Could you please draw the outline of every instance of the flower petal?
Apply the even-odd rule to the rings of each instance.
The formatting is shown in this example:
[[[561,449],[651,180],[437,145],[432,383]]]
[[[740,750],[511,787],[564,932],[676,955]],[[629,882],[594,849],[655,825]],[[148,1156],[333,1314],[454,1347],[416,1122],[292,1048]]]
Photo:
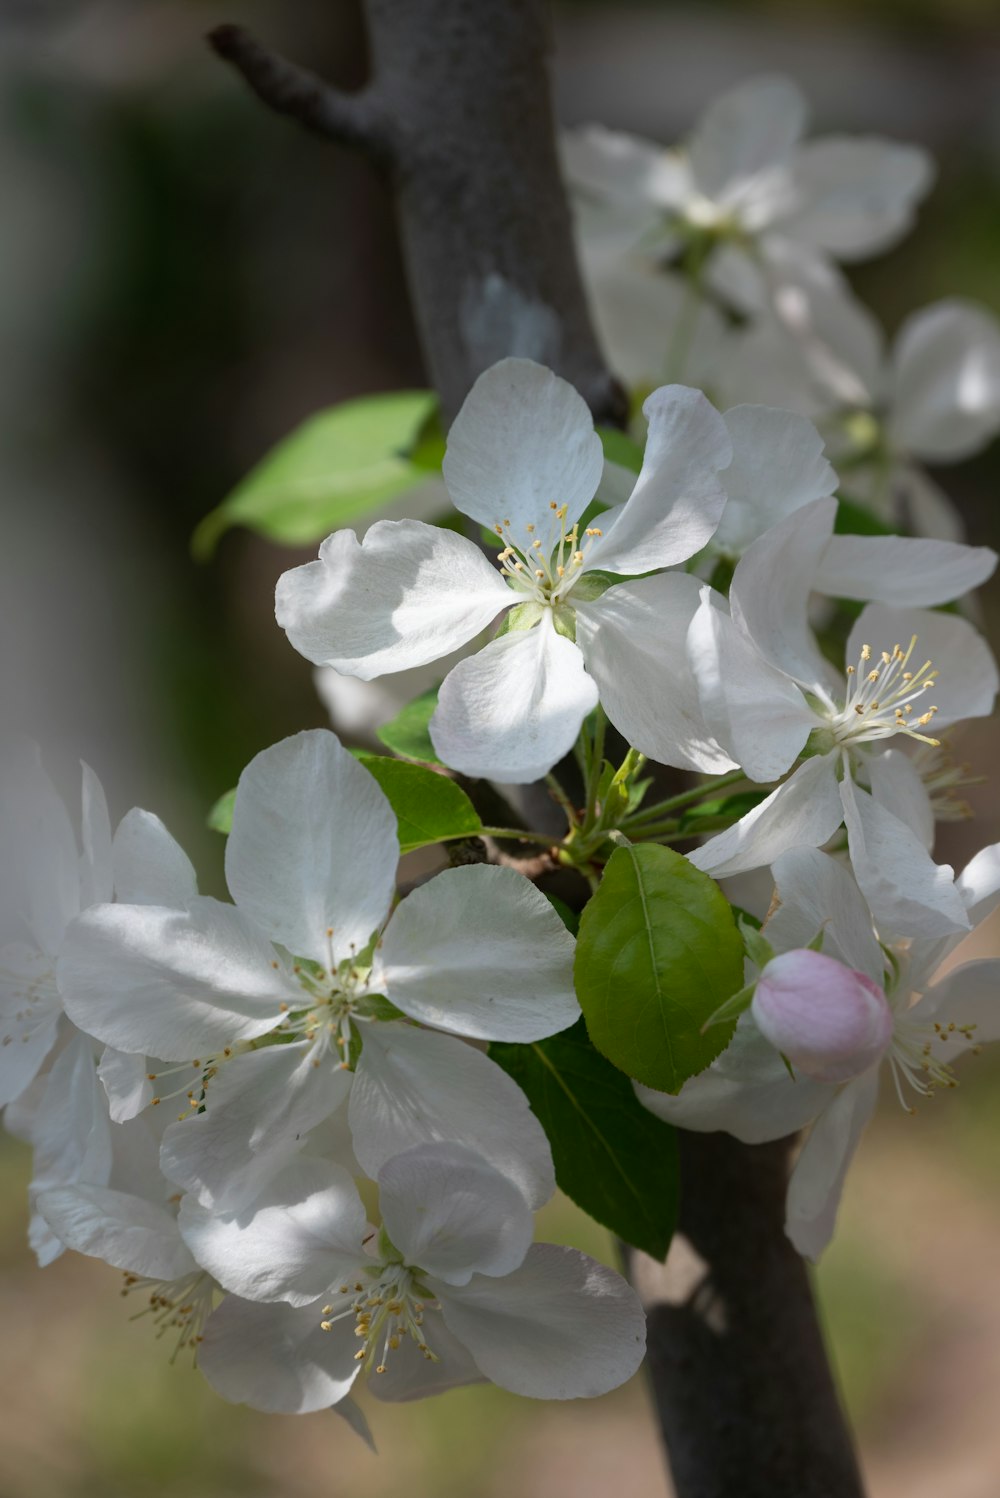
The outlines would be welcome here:
[[[586,550],[586,566],[626,575],[679,564],[701,550],[715,532],[727,500],[719,472],[731,462],[731,446],[724,421],[702,392],[679,385],[666,385],[650,394],[642,409],[649,422],[643,464],[630,497],[605,526],[603,535]]]
[[[707,586],[687,633],[686,650],[707,725],[722,746],[752,781],[771,782],[786,772],[800,754],[811,732],[818,726],[818,718],[793,680],[769,663],[726,610],[724,601]]]
[[[782,215],[782,231],[806,243],[823,249],[843,260],[860,259],[888,248],[902,237],[913,221],[915,205],[928,189],[933,177],[932,161],[923,150],[874,137],[827,136],[799,147],[792,168],[791,210]]]
[[[795,1133],[817,1116],[829,1099],[831,1087],[802,1076],[793,1080],[775,1048],[762,1036],[748,1013],[741,1018],[729,1046],[706,1070],[688,1080],[677,1095],[661,1093],[634,1082],[637,1098],[649,1111],[677,1127],[702,1132],[723,1131],[750,1145],[765,1142]]]
[[[526,528],[548,522],[550,503],[566,507],[566,527],[571,527],[594,497],[603,471],[603,449],[588,406],[571,384],[531,360],[507,358],[487,369],[475,382],[449,432],[443,466],[444,478],[456,508],[489,529],[508,523],[515,542],[528,548],[531,538]]]
[[[682,367],[685,380],[699,388],[710,385],[724,358],[729,333],[720,312],[704,297],[695,306],[683,279],[643,260],[620,255],[608,264],[590,268],[584,242],[583,267],[599,340],[611,366],[630,387],[650,388],[663,383],[671,374],[671,365]],[[636,480],[633,472],[623,499],[630,494]]]
[[[928,853],[932,853],[935,837],[935,816],[930,797],[919,772],[911,759],[901,749],[888,749],[884,753],[871,756],[867,762],[867,766],[871,792],[874,799],[913,832]]]
[[[333,1055],[317,1054],[314,1045],[306,1041],[273,1046],[228,1059],[206,1086],[204,1110],[170,1125],[164,1134],[160,1165],[166,1177],[194,1194],[202,1205],[223,1212],[235,1212],[253,1200],[279,1170],[285,1168],[307,1141],[310,1131],[326,1120],[345,1100],[351,1084],[351,1073],[341,1069]]]
[[[378,784],[329,730],[317,729],[295,734],[257,755],[241,774],[226,853],[226,878],[236,904],[267,933],[297,956],[309,957],[328,967],[331,950],[336,963],[365,948],[391,906],[399,855],[396,817]]]
[[[139,808],[132,808],[121,821],[115,833],[112,849],[115,893],[118,901],[129,904],[149,904],[173,908],[181,907],[198,894],[196,874],[190,860],[157,815]]]
[[[973,927],[978,926],[1000,903],[1000,843],[995,843],[980,850],[965,867],[956,881]]]
[[[842,599],[873,600],[894,607],[933,606],[958,598],[985,582],[995,570],[998,555],[989,547],[973,547],[946,541],[895,536],[834,536],[830,538],[820,560],[813,585],[816,590]]]
[[[0,947],[0,1107],[10,1103],[29,1087],[56,1042],[62,1008],[52,969],[52,961],[27,942],[12,942]]]
[[[379,1172],[379,1201],[386,1232],[406,1262],[451,1285],[467,1285],[474,1274],[503,1277],[521,1265],[533,1238],[533,1214],[519,1187],[467,1147],[457,1143],[421,1144],[389,1159]]]
[[[278,1180],[273,1180],[239,1215],[221,1215],[186,1196],[181,1205],[179,1223],[184,1240],[197,1262],[211,1274],[223,1288],[250,1300],[269,1302],[282,1301],[295,1306],[310,1305],[346,1279],[355,1282],[364,1259],[363,1241],[367,1226],[366,1213],[351,1176],[339,1166],[319,1159],[300,1159],[287,1165]]]
[[[482,865],[444,871],[409,894],[394,911],[379,952],[387,994],[394,1004],[415,1020],[453,1033],[491,1040],[532,1041],[566,1028],[580,1017],[573,982],[574,941],[549,901],[515,870]]]
[[[835,493],[838,478],[823,454],[824,441],[807,417],[762,405],[739,405],[725,413],[724,420],[732,442],[733,460],[721,477],[729,500],[713,540],[713,550],[738,558],[748,545],[772,526],[806,504]]]
[[[610,201],[617,207],[649,214],[651,209],[680,203],[690,190],[687,166],[679,154],[665,150],[661,145],[627,133],[595,124],[564,132],[560,142],[560,152],[567,177],[571,185],[596,198]]]
[[[525,631],[513,631],[493,641],[477,654],[459,663],[445,679],[429,728],[434,748],[444,763],[467,775],[487,777],[501,783],[528,783],[544,776],[573,746],[585,716],[598,702],[598,688],[585,671],[583,657],[575,644],[555,631],[548,609],[537,625]]]
[[[729,200],[739,197],[756,176],[788,162],[805,126],[806,104],[801,92],[792,81],[780,76],[764,75],[752,78],[719,96],[701,115],[688,145],[696,188],[708,198]]]
[[[308,660],[366,680],[423,665],[447,655],[476,636],[512,601],[511,590],[475,545],[457,533],[410,519],[375,523],[359,543],[353,531],[339,530],[322,543],[318,560],[287,571],[279,580],[276,592],[276,619],[296,650]]]
[[[712,735],[706,723],[686,653],[687,631],[700,602],[700,579],[677,571],[611,587],[595,601],[577,608],[577,639],[588,669],[598,684],[600,699],[612,723],[633,747],[658,762],[707,773],[721,773],[737,767]]]
[[[834,499],[819,499],[797,509],[769,529],[748,547],[736,568],[730,591],[731,614],[770,664],[809,688],[821,687],[830,680],[831,669],[820,652],[809,624],[808,604],[820,560],[832,534],[837,507]]]
[[[493,1383],[514,1392],[543,1400],[598,1396],[624,1383],[639,1368],[645,1349],[645,1317],[638,1297],[622,1277],[577,1250],[549,1244],[533,1244],[521,1267],[498,1281],[477,1275],[466,1287],[438,1287],[444,1322],[470,1351],[478,1367]]]
[[[893,405],[889,431],[894,442],[929,462],[954,462],[973,455],[1000,431],[1000,325],[986,307],[952,297],[916,312],[903,323],[893,349]]]
[[[937,1021],[944,1032],[931,1040],[934,1058],[949,1063],[959,1055],[983,1044],[1000,1040],[1000,960],[992,957],[966,963],[950,971],[927,991],[921,1000],[906,1013],[911,1021]]]
[[[139,1053],[126,1053],[108,1045],[104,1051],[98,1067],[98,1074],[107,1095],[110,1116],[117,1125],[133,1120],[152,1103],[155,1093],[154,1087],[149,1077],[150,1062],[146,1055]]]
[[[284,1305],[262,1305],[229,1296],[208,1320],[198,1354],[199,1368],[216,1392],[227,1400],[272,1413],[302,1414],[330,1407],[348,1394],[361,1367],[353,1358],[357,1348],[353,1321],[348,1317],[323,1333],[319,1306],[296,1308]]]
[[[818,1260],[832,1236],[846,1173],[863,1132],[873,1113],[878,1093],[878,1067],[873,1067],[869,1073],[838,1090],[813,1126],[793,1169],[787,1196],[786,1233],[799,1253],[814,1261]]]
[[[368,1386],[370,1393],[384,1402],[406,1402],[446,1392],[453,1388],[486,1381],[462,1342],[448,1328],[439,1310],[429,1307],[425,1310],[422,1331],[434,1360],[425,1357],[410,1336],[403,1337],[398,1349],[393,1349],[384,1367],[384,1372],[371,1379]]]
[[[950,866],[936,864],[911,828],[845,775],[839,787],[854,874],[884,937],[930,937],[969,929],[969,921]]]
[[[281,1001],[300,998],[301,991],[284,969],[277,971],[273,949],[242,911],[207,897],[197,897],[184,911],[125,904],[97,906],[84,913],[68,932],[57,972],[67,1014],[92,1035],[120,1049],[179,1061],[214,1052],[237,1041],[261,1036],[281,1021]]]
[[[374,1179],[389,1158],[421,1142],[460,1141],[517,1184],[534,1210],[550,1198],[555,1188],[551,1152],[545,1135],[520,1088],[485,1054],[452,1037],[399,1023],[368,1024],[349,1100],[349,1116],[357,1158],[366,1174]]]
[[[898,642],[905,651],[912,637],[916,636],[913,669],[917,670],[924,661],[931,660],[939,676],[925,696],[938,709],[928,733],[966,718],[987,716],[993,709],[998,683],[997,667],[992,652],[978,631],[964,619],[956,615],[920,609],[896,609],[873,603],[864,608],[852,628],[848,642],[846,660],[851,663],[858,661],[864,643],[870,643],[875,651],[890,650]],[[914,705],[914,718],[921,709]]]
[[[837,784],[835,758],[832,754],[808,759],[780,786],[736,824],[722,832],[687,856],[694,865],[718,878],[771,864],[783,853],[794,847],[819,847],[838,829],[843,816]]]
[[[76,1251],[101,1259],[120,1270],[161,1281],[176,1280],[198,1268],[180,1235],[175,1213],[166,1207],[122,1191],[78,1184],[40,1193],[38,1208],[61,1242]]]
[[[81,860],[80,887],[81,909],[94,904],[111,900],[113,894],[111,826],[105,794],[98,777],[85,763],[82,768],[81,837],[83,851]]]
[[[765,935],[778,953],[807,947],[821,930],[823,934],[822,950],[881,985],[884,974],[884,957],[874,932],[871,912],[848,867],[817,848],[798,847],[783,854],[774,862],[773,872],[779,904],[766,921]]]

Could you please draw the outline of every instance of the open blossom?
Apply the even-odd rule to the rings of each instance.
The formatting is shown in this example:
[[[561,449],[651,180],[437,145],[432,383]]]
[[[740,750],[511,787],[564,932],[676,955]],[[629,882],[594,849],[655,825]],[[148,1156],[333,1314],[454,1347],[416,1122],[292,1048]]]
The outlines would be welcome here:
[[[562,141],[566,175],[581,197],[604,208],[610,226],[602,230],[607,241],[616,233],[621,245],[644,246],[650,259],[673,260],[695,245],[705,257],[707,283],[742,312],[759,309],[788,274],[835,282],[834,261],[856,261],[891,247],[910,226],[915,206],[930,185],[932,164],[922,150],[873,137],[830,136],[802,144],[806,104],[792,81],[764,75],[747,81],[718,98],[698,121],[684,148],[668,150],[639,138],[597,127],[576,132]]]
[[[399,849],[394,812],[374,779],[326,729],[296,735],[259,754],[240,776],[225,868],[234,906],[199,896],[179,908],[121,904],[97,906],[73,923],[59,969],[69,1012],[94,1035],[125,1052],[163,1058],[170,1066],[184,1115],[165,1131],[161,1160],[164,1174],[207,1204],[231,1209],[250,1198],[347,1102],[355,1157],[370,1176],[392,1155],[421,1139],[464,1139],[515,1180],[534,1205],[555,1189],[548,1143],[519,1088],[488,1057],[455,1037],[532,1041],[571,1025],[579,1014],[572,983],[573,940],[544,895],[511,869],[481,866],[445,871],[411,893],[391,914]]]
[[[736,568],[728,601],[706,587],[687,634],[687,657],[697,682],[705,719],[720,745],[754,782],[772,782],[786,775],[807,748],[805,760],[756,809],[690,855],[692,863],[720,877],[771,864],[784,850],[799,845],[821,846],[845,822],[854,871],[878,921],[888,921],[901,934],[942,934],[966,928],[967,917],[948,868],[932,863],[923,830],[932,819],[927,792],[907,755],[890,750],[889,740],[936,744],[936,727],[991,712],[998,676],[991,653],[973,628],[960,617],[897,604],[920,601],[938,603],[988,576],[995,564],[995,554],[950,543],[889,538],[831,537],[833,503],[820,500],[795,512],[751,545]],[[820,653],[807,621],[808,597],[819,579],[831,594],[886,600],[868,604],[853,626],[847,645],[845,674],[841,679]]]
[[[785,288],[779,295],[780,318],[756,325],[730,343],[726,387],[806,414],[821,423],[841,468],[844,489],[851,497],[872,507],[889,524],[903,524],[920,534],[960,540],[962,523],[951,503],[920,465],[954,464],[978,452],[1000,432],[1000,324],[987,308],[965,299],[948,298],[922,308],[905,319],[889,350],[875,318],[846,291],[817,288]]]
[[[853,1012],[844,1028],[856,1027],[859,1044],[853,1056],[842,1050],[839,1061],[843,1083],[802,1072],[792,1078],[772,1040],[761,1030],[754,1007],[741,1017],[731,1044],[706,1071],[688,1081],[675,1098],[638,1086],[640,1100],[658,1115],[679,1126],[700,1131],[723,1130],[750,1144],[780,1138],[812,1125],[788,1184],[786,1230],[799,1252],[817,1259],[832,1235],[844,1179],[855,1149],[874,1109],[881,1075],[887,1071],[901,1103],[911,1112],[917,1102],[958,1082],[952,1063],[1000,1036],[1000,961],[988,958],[938,970],[967,934],[903,939],[889,926],[873,929],[870,911],[848,869],[828,854],[806,847],[785,853],[774,865],[777,905],[763,932],[776,950],[800,958],[819,955],[798,950],[823,930],[823,956],[845,966],[839,992],[855,1011],[857,982],[884,995],[891,1017],[891,1034],[883,1041],[880,1007],[873,1003],[863,1024]],[[979,852],[958,878],[955,888],[966,912],[967,929],[979,925],[1000,902],[1000,844]],[[819,984],[802,990],[796,1027],[798,1046],[829,1050],[832,1027],[821,1006],[832,990]],[[816,1000],[816,1013],[809,1023],[809,1000]]]
[[[437,660],[469,641],[500,614],[509,611],[501,635],[449,671],[429,731],[440,759],[462,772],[514,783],[540,778],[569,750],[599,697],[614,725],[642,749],[651,693],[663,671],[657,639],[649,632],[661,609],[655,578],[608,587],[609,575],[634,575],[678,565],[703,548],[717,525],[727,498],[718,475],[732,457],[724,421],[700,392],[676,386],[653,392],[644,409],[650,425],[643,466],[626,501],[588,527],[580,524],[605,472],[602,447],[585,402],[569,384],[530,360],[506,359],[480,375],[450,430],[443,474],[456,509],[498,537],[499,573],[472,542],[449,530],[410,521],[378,523],[360,544],[352,531],[337,532],[322,544],[319,560],[285,573],[277,586],[277,617],[295,648],[316,664],[367,679]],[[696,703],[691,692],[674,705],[675,765],[712,770],[716,760],[701,749]]]
[[[633,1374],[644,1352],[644,1318],[638,1299],[622,1278],[575,1250],[532,1242],[532,1210],[511,1182],[465,1145],[444,1142],[417,1146],[385,1162],[378,1175],[382,1230],[369,1229],[364,1206],[349,1175],[335,1164],[300,1158],[247,1212],[224,1218],[186,1200],[181,1209],[182,1231],[195,1257],[231,1292],[207,1325],[199,1363],[214,1388],[226,1398],[272,1412],[302,1413],[334,1405],[348,1393],[360,1373],[371,1375],[372,1392],[388,1400],[414,1399],[486,1378],[523,1396],[560,1399],[600,1395]]]

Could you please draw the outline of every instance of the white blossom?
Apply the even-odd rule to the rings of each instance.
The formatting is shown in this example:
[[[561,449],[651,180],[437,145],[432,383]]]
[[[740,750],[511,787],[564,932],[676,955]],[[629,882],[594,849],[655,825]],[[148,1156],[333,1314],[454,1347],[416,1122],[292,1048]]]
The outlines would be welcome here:
[[[208,1322],[199,1362],[210,1383],[226,1398],[267,1410],[298,1413],[329,1406],[347,1395],[359,1373],[372,1374],[372,1392],[388,1400],[414,1399],[485,1378],[521,1395],[558,1399],[599,1395],[620,1384],[636,1370],[644,1350],[644,1317],[637,1297],[619,1276],[572,1249],[532,1243],[532,1211],[515,1185],[464,1144],[442,1142],[417,1146],[384,1162],[378,1176],[381,1230],[368,1228],[364,1206],[349,1175],[334,1164],[302,1158],[246,1212],[224,1218],[186,1200],[181,1209],[182,1230],[193,1253],[231,1294]]]

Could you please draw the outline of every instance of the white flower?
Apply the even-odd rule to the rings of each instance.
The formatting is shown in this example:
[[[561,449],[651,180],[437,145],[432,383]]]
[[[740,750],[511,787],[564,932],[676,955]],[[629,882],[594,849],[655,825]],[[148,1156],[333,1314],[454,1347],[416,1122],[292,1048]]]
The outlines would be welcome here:
[[[961,539],[963,525],[953,506],[920,465],[957,463],[983,449],[1000,432],[1000,325],[988,309],[965,299],[949,298],[922,308],[905,319],[888,352],[881,329],[865,308],[846,293],[815,288],[785,288],[777,298],[781,320],[753,328],[732,343],[726,382],[727,392],[744,390],[820,420],[840,463],[845,492],[871,507],[886,521],[941,539]]]
[[[518,1394],[551,1399],[595,1396],[616,1387],[637,1369],[644,1350],[644,1317],[637,1297],[620,1277],[575,1250],[532,1242],[532,1214],[520,1191],[477,1154],[459,1143],[422,1144],[385,1162],[378,1175],[382,1227],[376,1238],[351,1178],[334,1164],[302,1159],[248,1211],[233,1217],[215,1216],[187,1200],[181,1209],[182,1230],[195,1256],[232,1294],[209,1320],[200,1356],[201,1369],[223,1397],[270,1411],[301,1413],[333,1405],[347,1394],[360,1372],[373,1373],[372,1391],[388,1400],[413,1399],[486,1378]]]
[[[581,533],[580,520],[598,490],[604,468],[602,449],[585,402],[569,384],[529,360],[507,359],[485,372],[471,390],[449,434],[443,473],[456,508],[500,538],[499,573],[470,540],[411,520],[375,525],[360,544],[351,531],[340,531],[323,542],[319,560],[283,574],[277,589],[277,618],[295,647],[312,662],[367,679],[440,659],[472,638],[503,610],[511,609],[508,631],[452,669],[445,680],[429,731],[441,760],[462,772],[514,783],[538,779],[568,752],[599,695],[612,722],[640,750],[650,694],[663,672],[658,641],[648,630],[658,611],[659,579],[608,587],[607,574],[640,574],[682,563],[703,547],[718,524],[726,499],[718,475],[732,457],[723,421],[700,392],[673,386],[655,392],[646,403],[649,431],[643,467],[626,502]],[[676,765],[712,770],[716,761],[702,752],[693,692],[676,707]]]
[[[102,1048],[66,1018],[56,968],[69,925],[82,909],[111,899],[115,884],[136,899],[151,861],[157,861],[179,895],[193,877],[189,864],[160,821],[137,809],[127,814],[113,838],[105,798],[98,778],[83,766],[80,849],[67,810],[43,768],[35,746],[22,746],[6,766],[0,792],[0,835],[5,926],[0,963],[0,1106],[6,1105],[5,1127],[34,1148],[34,1174],[30,1189],[32,1203],[42,1191],[75,1181],[106,1182],[112,1164],[108,1109],[96,1069]],[[42,1264],[50,1263],[62,1250],[45,1220],[34,1210],[28,1236]]]
[[[855,1149],[875,1106],[881,1069],[887,1068],[902,1106],[913,1112],[912,1102],[957,1084],[951,1063],[964,1054],[978,1052],[979,1044],[1000,1038],[1000,960],[971,961],[937,972],[967,932],[939,939],[898,940],[890,927],[878,928],[889,962],[873,931],[870,912],[847,868],[816,849],[800,848],[784,854],[773,867],[779,903],[764,932],[779,953],[800,949],[822,929],[824,952],[884,991],[892,1013],[892,1038],[872,1063],[869,1033],[861,1039],[855,1076],[841,1086],[799,1074],[792,1080],[778,1051],[762,1034],[750,1012],[742,1016],[732,1042],[706,1072],[689,1080],[675,1098],[637,1086],[641,1100],[657,1114],[680,1126],[701,1131],[723,1129],[750,1144],[780,1138],[812,1124],[793,1171],[788,1190],[786,1230],[799,1252],[816,1260],[831,1238],[844,1179]],[[979,852],[955,884],[971,928],[978,926],[1000,902],[1000,844]],[[829,1025],[818,1015],[813,1037],[828,1034]]]
[[[549,1146],[520,1089],[487,1057],[454,1037],[532,1041],[571,1025],[579,1014],[572,983],[573,940],[544,896],[512,870],[481,865],[446,871],[414,891],[390,915],[399,853],[395,816],[372,776],[324,729],[288,738],[257,756],[241,775],[226,856],[227,880],[236,905],[195,897],[182,909],[143,905],[102,905],[82,915],[68,935],[59,971],[69,1013],[94,1035],[125,1052],[162,1057],[175,1067],[186,1115],[166,1130],[161,1162],[166,1175],[208,1204],[232,1208],[251,1197],[347,1099],[356,1158],[371,1176],[390,1155],[421,1139],[462,1138],[517,1181],[534,1205],[554,1190]]]
[[[796,511],[750,545],[736,569],[728,602],[707,587],[687,633],[687,658],[696,679],[706,722],[725,752],[754,781],[771,782],[785,775],[808,746],[810,756],[746,817],[690,855],[692,862],[719,877],[770,864],[782,852],[797,845],[821,846],[845,821],[854,870],[877,918],[905,934],[942,933],[963,929],[967,919],[947,868],[934,865],[927,850],[934,821],[920,776],[904,754],[886,752],[889,738],[936,743],[930,727],[990,713],[998,684],[992,653],[972,627],[960,617],[902,605],[920,601],[938,604],[984,579],[995,567],[995,554],[950,543],[887,538],[831,537],[835,503],[823,499]],[[808,596],[816,588],[839,596],[881,599],[863,609],[848,639],[846,676],[840,679],[821,655],[807,621]]]
[[[692,246],[708,258],[705,272],[709,285],[742,311],[757,311],[789,274],[835,281],[833,261],[855,261],[889,248],[909,229],[915,206],[931,182],[931,164],[924,151],[873,137],[829,137],[801,144],[807,109],[800,92],[788,79],[766,76],[749,80],[717,99],[699,120],[684,149],[669,151],[636,137],[595,127],[568,136],[563,143],[564,163],[571,185],[605,211],[609,226],[601,232],[607,245],[644,246],[650,258],[670,259]]]

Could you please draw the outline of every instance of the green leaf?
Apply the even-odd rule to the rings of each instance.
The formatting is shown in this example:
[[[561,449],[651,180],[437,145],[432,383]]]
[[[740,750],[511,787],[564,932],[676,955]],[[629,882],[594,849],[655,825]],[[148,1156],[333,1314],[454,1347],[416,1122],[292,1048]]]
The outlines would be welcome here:
[[[728,1043],[732,1029],[719,1027],[702,1036],[702,1024],[743,985],[743,943],[728,904],[716,883],[673,849],[648,844],[617,848],[607,864],[601,884],[582,914],[575,963],[576,990],[594,1045],[621,1070],[652,1087],[676,1093],[687,1078],[703,1070]]]
[[[207,824],[210,829],[228,835],[231,829],[236,797],[236,787],[224,793],[214,804],[207,817]]]
[[[381,394],[349,401],[311,416],[271,450],[196,529],[191,546],[198,561],[210,557],[221,535],[233,524],[242,524],[278,542],[297,544],[320,540],[332,531],[363,518],[427,480],[427,468],[411,459],[410,452],[436,408],[436,396],[424,390]]]
[[[491,1044],[489,1054],[521,1087],[550,1139],[558,1185],[566,1195],[616,1235],[660,1260],[664,1259],[675,1226],[678,1200],[678,1162],[675,1130],[640,1105],[627,1077],[594,1049],[582,1020],[568,1030],[533,1044]]]
[[[454,781],[424,766],[363,752],[355,756],[377,781],[397,816],[400,847],[404,854],[447,838],[477,835],[483,825],[467,795]]]
[[[375,730],[380,741],[396,754],[406,759],[431,764],[440,764],[428,731],[428,725],[437,704],[439,687],[427,690],[407,704],[394,719]]]
[[[723,817],[734,823],[759,805],[770,793],[769,789],[756,792],[752,791],[743,791],[701,802],[681,813],[681,828],[693,836],[698,830],[698,823],[709,819],[715,826]]]

